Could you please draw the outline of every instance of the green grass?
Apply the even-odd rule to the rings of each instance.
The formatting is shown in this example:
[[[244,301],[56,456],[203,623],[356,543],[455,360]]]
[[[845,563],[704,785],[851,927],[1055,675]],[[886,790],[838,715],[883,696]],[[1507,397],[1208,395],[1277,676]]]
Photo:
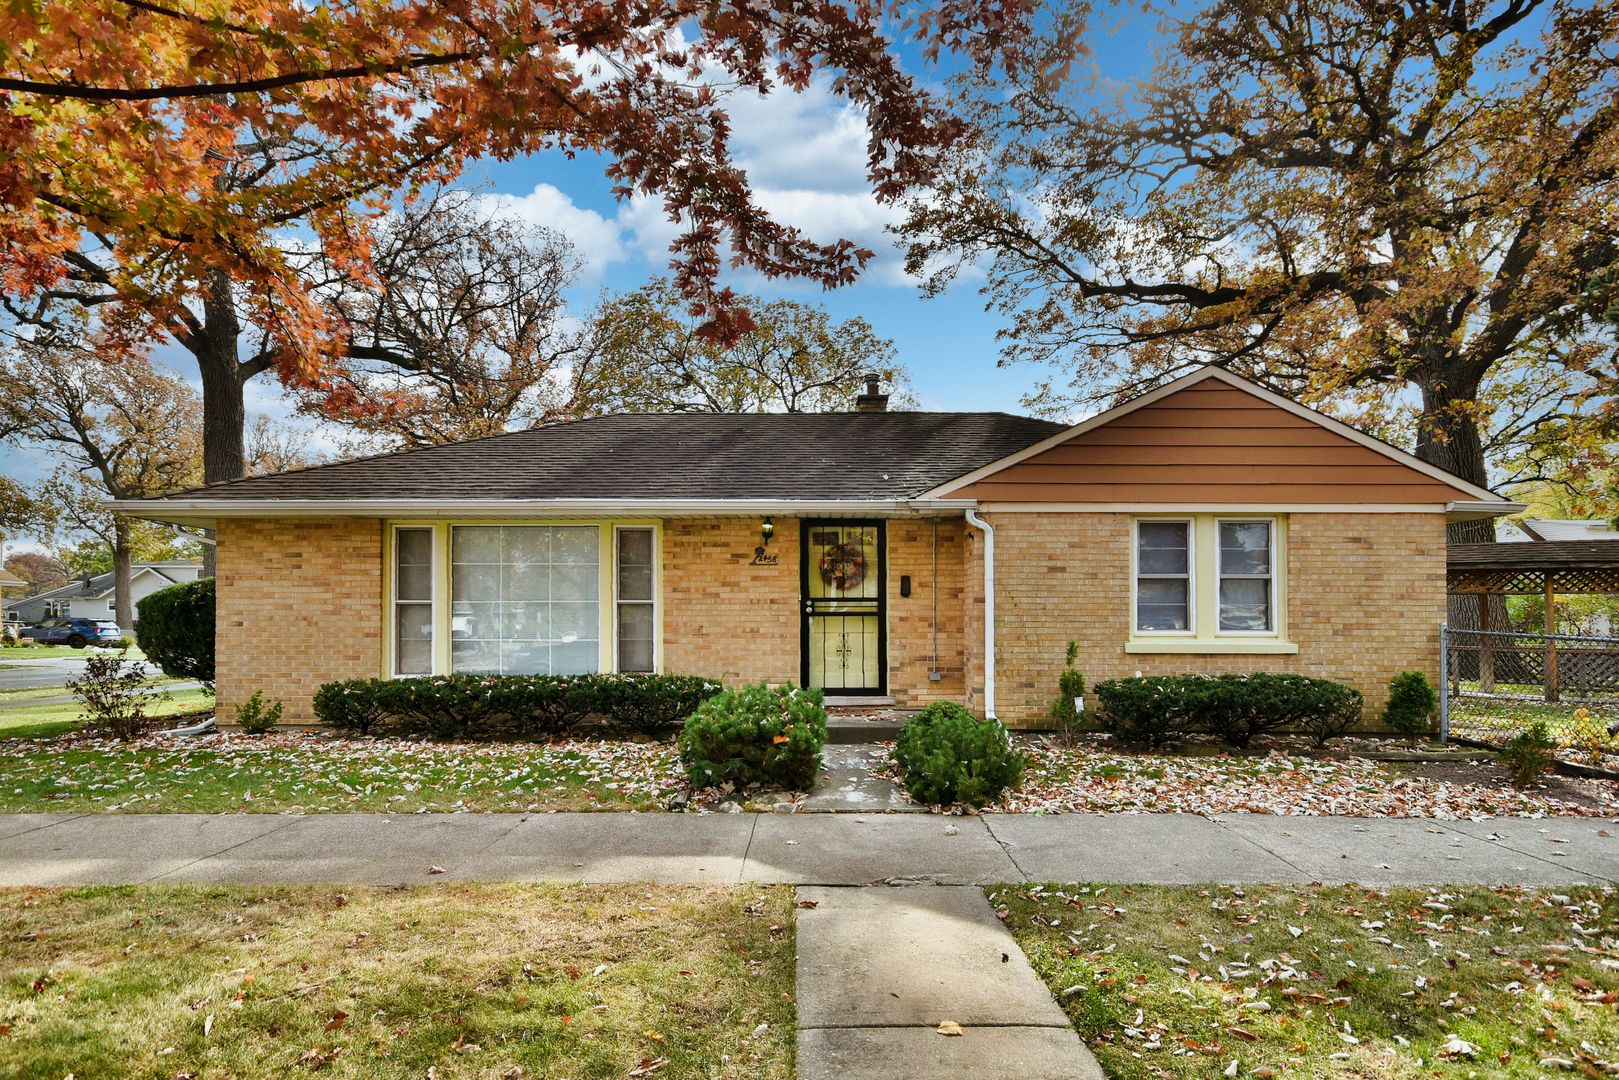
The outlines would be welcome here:
[[[75,701],[36,705],[9,705],[19,697],[8,694],[0,700],[0,740],[50,738],[78,730],[82,725],[80,705]],[[160,718],[192,713],[212,708],[214,699],[200,688],[172,693],[170,700],[153,702],[147,712],[151,716]],[[30,694],[40,697],[67,695],[68,691],[60,687],[13,692],[17,695]],[[6,747],[0,741],[0,754],[15,752],[20,755],[28,752],[24,749]],[[5,779],[8,763],[0,763],[0,783]]]
[[[1608,735],[1605,727],[1619,717],[1619,711],[1612,705],[1588,706],[1577,703],[1554,703],[1464,696],[1453,699],[1450,711],[1450,729],[1458,736],[1495,744],[1502,744],[1537,720],[1544,720],[1549,731],[1558,744],[1597,764],[1619,754],[1619,738]]]
[[[1352,887],[1262,886],[1177,887],[1045,885],[991,889],[990,898],[1111,1078],[1299,1075],[1313,1077],[1540,1077],[1559,1070],[1542,1059],[1619,1058],[1619,900],[1612,889],[1571,888],[1554,891],[1476,887],[1372,890]]]
[[[413,812],[563,810],[656,810],[665,792],[683,782],[673,744],[578,740],[554,744],[484,744],[420,743],[401,740],[335,740],[316,735],[280,734],[262,737],[236,735],[198,740],[135,743],[16,742],[0,745],[0,812],[72,811],[173,812]]]
[[[383,889],[320,887],[134,887],[0,892],[0,1078],[167,1080],[180,1077],[278,1078],[519,1077],[621,1078],[643,1069],[656,1079],[734,1077],[790,1080],[794,1050],[792,890],[784,887],[467,885]]]

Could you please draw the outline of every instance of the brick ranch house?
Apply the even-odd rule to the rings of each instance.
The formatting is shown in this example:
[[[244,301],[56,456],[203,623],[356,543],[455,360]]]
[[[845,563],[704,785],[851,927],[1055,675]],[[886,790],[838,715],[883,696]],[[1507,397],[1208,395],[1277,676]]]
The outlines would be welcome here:
[[[668,671],[823,687],[831,698],[915,706],[946,698],[1023,727],[1045,718],[1068,640],[1079,642],[1079,666],[1092,681],[1137,673],[1286,671],[1331,677],[1359,687],[1376,710],[1390,676],[1409,667],[1437,675],[1437,628],[1446,615],[1446,521],[1510,513],[1518,506],[1327,417],[1218,369],[1205,369],[1073,426],[1001,413],[890,412],[873,382],[854,413],[616,415],[208,486],[116,507],[131,516],[216,529],[218,692],[227,710],[257,689],[286,702],[288,720],[310,720],[313,690],[330,679],[454,672]]]

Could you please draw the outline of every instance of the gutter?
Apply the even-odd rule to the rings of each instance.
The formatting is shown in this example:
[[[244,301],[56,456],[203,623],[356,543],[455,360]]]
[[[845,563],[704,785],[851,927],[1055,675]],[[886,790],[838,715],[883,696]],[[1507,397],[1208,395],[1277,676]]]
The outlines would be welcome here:
[[[490,517],[507,518],[546,515],[559,517],[776,515],[804,516],[866,514],[888,516],[923,516],[958,513],[976,505],[976,500],[915,498],[855,500],[729,499],[624,499],[602,498],[523,499],[247,499],[161,498],[108,501],[104,506],[123,516],[180,524],[210,523],[225,518],[383,517],[410,518]]]
[[[1497,517],[1519,513],[1527,509],[1527,504],[1508,500],[1464,500],[1447,503],[1445,509],[1448,522],[1470,521]]]
[[[984,547],[983,551],[985,608],[984,613],[984,677],[985,715],[988,719],[995,717],[996,620],[994,571],[995,567],[994,550],[995,533],[993,526],[979,516],[974,509],[969,507],[965,511],[965,521],[984,533]]]

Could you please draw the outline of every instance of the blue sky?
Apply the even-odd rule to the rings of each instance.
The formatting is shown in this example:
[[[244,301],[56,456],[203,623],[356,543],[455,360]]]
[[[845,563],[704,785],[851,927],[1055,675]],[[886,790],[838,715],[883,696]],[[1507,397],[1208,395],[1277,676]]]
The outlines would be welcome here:
[[[830,291],[801,282],[767,282],[752,275],[738,279],[737,288],[767,297],[786,296],[824,306],[838,320],[859,316],[896,343],[923,409],[1021,411],[1019,399],[1042,373],[1039,368],[997,366],[999,317],[986,312],[971,273],[940,298],[926,299],[902,270],[902,257],[883,227],[899,217],[898,209],[879,205],[869,193],[864,176],[864,135],[859,115],[830,93],[823,79],[804,94],[738,95],[731,98],[735,154],[748,171],[760,199],[780,218],[802,227],[818,240],[852,239],[879,253],[857,284]],[[482,163],[470,170],[464,182],[495,192],[510,212],[569,235],[587,265],[572,298],[579,314],[591,309],[601,291],[632,289],[666,268],[667,242],[674,232],[654,200],[615,201],[597,160],[550,154],[508,163]],[[1147,67],[1149,35],[1137,24],[1108,36],[1103,65],[1115,74],[1135,75]],[[0,471],[26,484],[49,472],[56,462],[44,449],[0,446]],[[290,412],[272,376],[265,375],[248,384],[248,410],[283,418]],[[187,354],[172,345],[158,349],[158,359],[195,383],[196,371]],[[926,67],[913,47],[900,46],[901,61],[926,84],[937,86],[940,71]],[[317,446],[329,444],[328,433],[317,435]]]

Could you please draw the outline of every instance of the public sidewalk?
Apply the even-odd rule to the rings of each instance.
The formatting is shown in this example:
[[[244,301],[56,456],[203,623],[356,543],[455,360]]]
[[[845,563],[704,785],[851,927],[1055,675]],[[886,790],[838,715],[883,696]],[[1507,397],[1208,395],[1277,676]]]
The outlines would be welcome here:
[[[834,886],[892,883],[979,885],[1033,881],[1172,883],[1557,884],[1619,881],[1619,823],[1590,818],[1498,818],[1479,822],[1246,815],[1102,815],[945,817],[927,814],[597,814],[483,815],[0,815],[0,885],[59,885],[164,881],[401,883],[451,880],[757,882]]]

